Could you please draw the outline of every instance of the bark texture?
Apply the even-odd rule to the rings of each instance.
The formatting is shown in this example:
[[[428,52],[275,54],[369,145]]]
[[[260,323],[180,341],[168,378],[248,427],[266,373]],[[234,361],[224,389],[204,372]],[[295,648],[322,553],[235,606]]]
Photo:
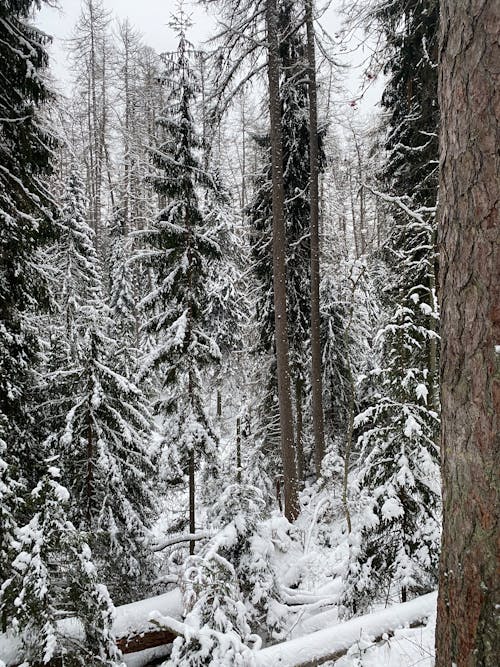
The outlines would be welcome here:
[[[441,374],[442,430],[441,434],[444,518],[436,646],[438,667],[497,666],[500,653],[500,629],[498,623],[498,590],[499,488],[500,336],[499,252],[500,104],[500,3],[496,0],[442,0],[441,12],[439,103],[441,110],[440,226],[439,231],[442,332]]]
[[[279,78],[279,56],[277,15],[276,0],[266,0],[266,20],[268,44],[268,70],[271,150],[272,158],[272,201],[273,223],[273,275],[275,326],[275,340],[277,364],[279,410],[284,481],[285,516],[290,521],[294,521],[299,513],[297,473],[294,438],[294,425],[292,409],[286,295],[286,269],[285,254],[286,246],[284,208],[283,152],[282,141]]]

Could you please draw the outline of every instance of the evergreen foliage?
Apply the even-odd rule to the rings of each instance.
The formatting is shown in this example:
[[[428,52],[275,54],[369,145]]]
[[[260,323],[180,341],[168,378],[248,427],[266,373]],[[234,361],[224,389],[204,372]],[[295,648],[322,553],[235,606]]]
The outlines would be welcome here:
[[[399,591],[403,600],[409,595],[431,590],[436,585],[439,544],[439,484],[437,435],[438,431],[437,366],[437,311],[434,287],[434,217],[437,188],[437,81],[434,61],[437,47],[437,1],[417,0],[413,2],[380,3],[374,13],[386,36],[386,72],[389,76],[382,103],[389,112],[386,147],[388,152],[381,179],[389,194],[384,197],[392,206],[393,225],[386,244],[387,275],[381,289],[385,311],[377,335],[379,367],[371,374],[376,376],[376,388],[370,405],[357,416],[356,423],[364,429],[360,442],[362,449],[358,486],[367,494],[367,508],[356,534],[351,536],[351,552],[344,602],[349,612],[365,608],[382,591]]]
[[[106,665],[110,667],[122,664],[111,631],[113,607],[105,587],[98,583],[89,548],[82,540],[80,534],[67,519],[68,490],[59,483],[60,471],[56,466],[50,466],[31,494],[31,503],[34,514],[30,522],[17,531],[14,549],[16,554],[12,564],[12,573],[2,584],[0,595],[2,613],[7,617],[14,633],[21,635],[27,664],[44,664],[61,655],[67,665]],[[83,626],[83,637],[71,636],[60,622],[61,614],[79,616]]]
[[[153,467],[147,451],[147,442],[151,426],[149,412],[141,392],[133,383],[112,368],[106,350],[115,346],[102,332],[102,324],[97,321],[90,325],[82,342],[77,364],[64,374],[64,380],[71,393],[64,400],[66,414],[64,426],[59,433],[59,445],[65,464],[65,473],[71,485],[75,500],[73,520],[89,533],[89,540],[95,554],[100,571],[117,601],[130,601],[135,591],[144,590],[151,568],[148,564],[145,540],[153,515],[154,500],[152,492]]]
[[[47,447],[59,453],[63,464],[63,478],[75,498],[70,518],[79,529],[86,531],[100,572],[118,602],[131,600],[151,575],[151,566],[147,565],[144,541],[153,517],[154,502],[151,483],[153,468],[148,451],[151,417],[143,394],[124,373],[128,371],[117,339],[113,335],[120,323],[118,315],[111,322],[109,308],[103,303],[101,270],[94,244],[94,233],[84,219],[86,204],[81,180],[74,170],[70,174],[64,201],[61,236],[55,253],[56,263],[61,277],[59,299],[62,325],[71,354],[66,359],[54,348],[49,351],[49,367],[46,372],[44,418],[47,423]]]
[[[197,135],[192,114],[197,91],[197,77],[192,61],[195,54],[186,37],[185,16],[172,23],[179,36],[179,49],[166,60],[166,80],[169,86],[167,105],[158,121],[162,132],[163,143],[151,153],[155,170],[153,184],[159,196],[166,204],[151,227],[139,235],[146,248],[137,255],[141,261],[153,274],[153,286],[140,304],[146,320],[143,329],[155,342],[152,350],[144,360],[143,371],[162,369],[162,397],[156,409],[167,419],[165,424],[162,467],[168,470],[186,471],[191,457],[197,466],[201,458],[208,459],[215,453],[215,439],[204,404],[202,393],[202,371],[220,360],[220,350],[214,334],[213,314],[210,309],[211,279],[221,256],[220,236],[221,224],[213,208],[217,200],[216,181],[203,169],[201,140]]]
[[[115,358],[119,362],[120,370],[125,376],[130,377],[137,372],[139,343],[138,336],[138,319],[136,290],[137,276],[132,263],[133,241],[128,235],[123,212],[117,211],[111,226],[108,231],[110,279],[110,297],[109,304],[111,320],[113,324],[112,335],[117,343]]]
[[[84,185],[76,167],[72,167],[62,197],[61,230],[59,242],[56,248],[54,260],[60,279],[57,286],[59,290],[58,300],[65,330],[65,336],[70,347],[72,359],[78,359],[79,344],[102,299],[100,268],[94,243],[94,233],[86,222],[88,205],[84,190]]]
[[[30,458],[29,447],[33,446],[26,426],[30,423],[29,392],[33,377],[32,372],[40,342],[29,322],[30,313],[47,306],[47,278],[42,268],[37,262],[37,250],[54,237],[56,233],[53,217],[55,204],[47,188],[46,179],[50,173],[54,140],[41,120],[42,109],[50,97],[44,78],[44,71],[47,65],[46,47],[48,38],[30,23],[30,11],[40,3],[29,0],[9,0],[0,6],[0,136],[0,415],[5,415],[5,440],[8,444],[6,455],[7,462],[22,461],[24,465]],[[30,466],[22,465],[24,472],[29,475]]]

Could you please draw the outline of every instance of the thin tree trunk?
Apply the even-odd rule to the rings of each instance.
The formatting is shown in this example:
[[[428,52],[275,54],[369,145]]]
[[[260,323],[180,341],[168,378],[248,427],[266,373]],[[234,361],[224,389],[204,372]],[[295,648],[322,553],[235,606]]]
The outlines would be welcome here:
[[[281,125],[279,78],[279,55],[276,0],[266,0],[266,15],[268,46],[268,63],[270,130],[272,162],[273,259],[273,278],[275,321],[275,343],[276,349],[281,440],[284,481],[285,515],[289,521],[294,521],[299,513],[298,489],[294,440],[289,361],[286,295],[286,274],[285,251],[286,247],[284,209],[283,157]]]
[[[312,365],[311,372],[312,408],[316,474],[318,478],[321,473],[321,466],[325,451],[321,351],[320,326],[320,305],[319,222],[319,161],[318,138],[316,68],[315,53],[315,40],[313,18],[313,0],[305,0],[307,40],[308,74],[309,108],[310,166],[310,235],[311,269],[311,349]]]
[[[236,474],[238,484],[241,484],[242,478],[242,470],[241,447],[241,420],[238,416],[236,424],[236,456],[237,476]]]
[[[92,506],[93,484],[93,465],[94,451],[93,438],[92,419],[89,413],[87,421],[87,450],[86,489],[86,501],[87,505],[86,510],[86,515],[87,529],[91,531],[92,515]]]
[[[444,516],[436,640],[436,667],[493,667],[498,665],[500,628],[498,612],[499,594],[498,563],[500,419],[500,291],[499,287],[500,261],[499,177],[500,59],[500,7],[497,0],[442,0],[441,16],[439,98],[441,113],[441,154],[439,227],[441,324],[442,337],[441,358],[442,432],[441,436]]]
[[[195,519],[195,455],[193,450],[189,454],[189,526],[190,534],[194,535],[196,530]],[[194,555],[195,545],[195,541],[191,540],[189,544],[189,551],[190,555]]]
[[[222,418],[222,397],[220,389],[217,389],[217,401],[216,414],[218,418]]]
[[[303,439],[303,385],[304,383],[302,379],[298,378],[295,382],[296,414],[296,440],[297,462],[297,475],[300,486],[302,487],[304,482],[304,470],[305,466],[304,462]]]

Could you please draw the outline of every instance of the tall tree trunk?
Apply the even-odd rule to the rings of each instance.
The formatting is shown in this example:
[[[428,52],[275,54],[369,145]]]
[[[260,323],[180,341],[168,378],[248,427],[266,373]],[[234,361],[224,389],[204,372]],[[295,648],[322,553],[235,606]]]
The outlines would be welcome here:
[[[495,666],[499,660],[498,573],[499,478],[498,474],[500,393],[500,292],[499,287],[500,265],[499,175],[500,61],[500,7],[497,0],[442,0],[441,12],[439,100],[441,111],[440,227],[439,231],[442,340],[441,362],[442,432],[441,437],[444,517],[436,643],[438,667]]]
[[[298,489],[294,440],[294,427],[291,396],[286,296],[286,272],[285,253],[286,247],[284,205],[283,157],[279,81],[279,55],[276,0],[266,0],[266,16],[268,47],[268,68],[270,123],[270,134],[272,158],[272,201],[273,223],[273,278],[275,321],[275,333],[282,456],[284,479],[285,515],[289,521],[294,521],[299,514]]]
[[[314,435],[316,475],[320,476],[321,466],[325,451],[323,401],[320,326],[320,300],[319,291],[320,287],[319,208],[319,160],[318,139],[315,40],[313,18],[313,0],[305,0],[307,43],[309,110],[310,175],[310,241],[311,263],[311,351],[312,363],[311,376],[313,431]]]

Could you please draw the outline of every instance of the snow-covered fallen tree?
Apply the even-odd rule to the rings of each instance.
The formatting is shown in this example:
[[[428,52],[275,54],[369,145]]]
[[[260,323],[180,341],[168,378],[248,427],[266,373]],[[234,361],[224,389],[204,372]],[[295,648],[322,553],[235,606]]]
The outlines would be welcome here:
[[[117,607],[115,611],[115,618],[112,629],[119,648],[125,654],[137,652],[171,643],[176,635],[169,630],[162,629],[150,621],[155,612],[177,619],[181,619],[182,611],[182,598],[179,590],[176,589],[168,593]],[[2,661],[8,667],[12,667],[23,662],[22,647],[18,638],[11,635],[0,634],[0,665]],[[61,631],[77,639],[81,633],[80,624],[74,619],[64,619],[59,622]]]
[[[437,593],[431,593],[405,603],[394,605],[389,608],[356,618],[336,626],[323,629],[306,636],[296,638],[255,652],[255,667],[312,667],[342,657],[357,641],[370,642],[379,641],[399,628],[423,622],[435,612]]]

